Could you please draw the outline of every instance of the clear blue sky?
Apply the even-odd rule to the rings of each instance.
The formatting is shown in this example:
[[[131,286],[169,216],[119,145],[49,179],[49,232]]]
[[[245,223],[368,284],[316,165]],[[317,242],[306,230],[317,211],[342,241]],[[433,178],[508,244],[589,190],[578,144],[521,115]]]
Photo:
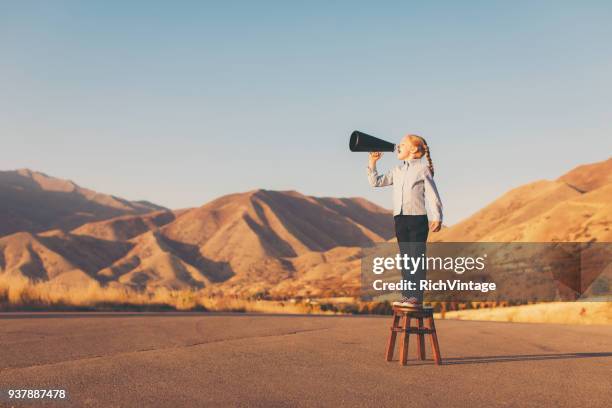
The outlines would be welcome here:
[[[348,152],[348,135],[355,128],[395,141],[408,132],[419,133],[429,141],[436,170],[436,179],[443,199],[447,224],[457,222],[512,187],[541,178],[554,178],[578,164],[606,159],[612,151],[612,3],[567,1],[462,1],[434,2],[310,1],[306,2],[104,1],[0,1],[0,169],[29,168],[74,181],[86,187],[132,199],[146,199],[174,208],[197,206],[223,194],[259,188],[290,189],[318,196],[362,196],[390,208],[391,190],[369,188],[366,179],[366,155]],[[378,166],[384,170],[397,163],[389,154]]]

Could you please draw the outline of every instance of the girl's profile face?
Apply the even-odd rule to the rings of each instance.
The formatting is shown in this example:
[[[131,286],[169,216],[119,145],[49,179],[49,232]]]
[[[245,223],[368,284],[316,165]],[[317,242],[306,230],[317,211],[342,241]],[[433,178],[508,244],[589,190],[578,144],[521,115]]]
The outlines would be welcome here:
[[[397,146],[397,156],[398,160],[406,160],[412,153],[416,153],[417,150],[418,152],[418,148],[411,143],[408,137],[404,137]]]

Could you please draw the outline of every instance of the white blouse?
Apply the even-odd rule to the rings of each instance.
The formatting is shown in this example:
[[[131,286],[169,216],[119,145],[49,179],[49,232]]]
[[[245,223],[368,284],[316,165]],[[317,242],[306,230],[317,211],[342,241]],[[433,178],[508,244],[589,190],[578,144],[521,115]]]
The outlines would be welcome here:
[[[410,159],[393,168],[383,175],[379,175],[376,168],[368,168],[368,176],[369,182],[372,187],[380,187],[393,185],[393,215],[423,215],[427,214],[426,207],[426,202],[430,212],[430,221],[442,221],[442,203],[430,170],[427,164],[420,159]]]

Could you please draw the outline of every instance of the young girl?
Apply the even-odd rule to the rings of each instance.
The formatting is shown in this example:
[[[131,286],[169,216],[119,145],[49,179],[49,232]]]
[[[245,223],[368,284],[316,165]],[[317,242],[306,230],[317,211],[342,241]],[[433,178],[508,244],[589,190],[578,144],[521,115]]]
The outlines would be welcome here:
[[[425,253],[425,245],[429,231],[436,232],[441,229],[442,221],[442,204],[433,178],[434,171],[429,148],[425,140],[417,135],[406,135],[396,147],[397,158],[404,162],[383,175],[379,175],[376,168],[376,163],[382,156],[382,152],[373,152],[369,154],[368,178],[371,186],[378,187],[393,185],[393,211],[396,236],[401,253],[413,257],[419,256]],[[413,273],[402,269],[402,278],[416,283],[416,290],[408,290],[402,291],[402,300],[393,304],[405,306],[420,306],[423,301],[423,291],[418,289],[420,279],[425,279],[425,270],[421,268]],[[425,205],[427,203],[432,221],[430,227]],[[421,160],[423,156],[427,159],[427,164]]]

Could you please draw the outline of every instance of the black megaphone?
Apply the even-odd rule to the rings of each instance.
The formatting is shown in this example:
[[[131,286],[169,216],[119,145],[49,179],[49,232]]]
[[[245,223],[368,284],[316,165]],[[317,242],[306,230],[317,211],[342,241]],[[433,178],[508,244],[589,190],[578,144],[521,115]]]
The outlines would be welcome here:
[[[355,152],[393,152],[395,149],[395,144],[386,141],[367,134],[359,131],[353,131],[350,137],[349,145],[350,151]]]

